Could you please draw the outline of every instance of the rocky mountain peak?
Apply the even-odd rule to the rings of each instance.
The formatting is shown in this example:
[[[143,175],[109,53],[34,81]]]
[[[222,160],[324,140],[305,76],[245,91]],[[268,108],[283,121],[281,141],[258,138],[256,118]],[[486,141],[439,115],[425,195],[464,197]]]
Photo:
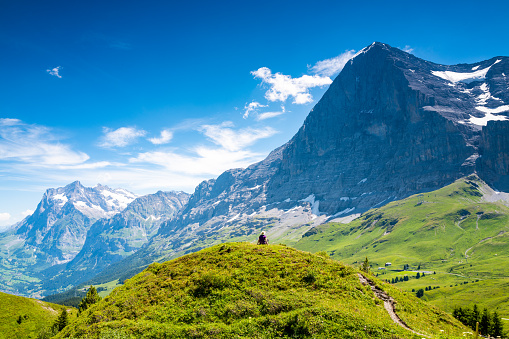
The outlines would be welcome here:
[[[474,172],[481,142],[481,129],[491,120],[506,120],[509,110],[506,105],[509,85],[504,75],[508,73],[505,57],[494,58],[472,64],[442,65],[425,60],[381,42],[375,42],[359,52],[348,62],[310,113],[301,128],[291,140],[264,160],[245,169],[227,171],[217,178],[200,184],[178,217],[160,230],[169,235],[176,229],[190,225],[211,228],[222,227],[231,220],[249,220],[251,215],[274,208],[284,210],[307,202],[318,215],[341,216],[361,212],[416,193],[437,189],[464,175]]]

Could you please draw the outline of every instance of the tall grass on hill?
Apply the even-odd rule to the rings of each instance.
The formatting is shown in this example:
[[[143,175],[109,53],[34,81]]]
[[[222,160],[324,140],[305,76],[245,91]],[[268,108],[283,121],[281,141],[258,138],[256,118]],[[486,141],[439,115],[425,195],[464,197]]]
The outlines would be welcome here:
[[[62,306],[49,303],[34,299],[21,297],[0,292],[0,339],[25,338],[36,338],[40,332],[50,328],[58,317],[61,310]]]
[[[160,264],[154,263],[86,311],[55,338],[74,337],[99,338],[107,334],[111,336],[143,338],[304,338],[421,338],[394,323],[384,308],[382,302],[375,297],[369,286],[365,286],[360,282],[355,269],[323,256],[315,255],[279,245],[258,246],[246,243],[230,243],[219,245]],[[461,335],[465,328],[455,319],[422,301],[370,276],[379,286],[397,300],[397,312],[409,326],[422,333],[437,334],[447,331],[452,337]]]

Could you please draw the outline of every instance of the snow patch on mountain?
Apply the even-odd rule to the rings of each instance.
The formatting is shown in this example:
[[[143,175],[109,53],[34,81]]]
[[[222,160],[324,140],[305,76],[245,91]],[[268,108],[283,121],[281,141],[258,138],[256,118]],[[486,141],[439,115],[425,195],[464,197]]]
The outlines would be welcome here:
[[[53,196],[52,195],[52,200],[57,201],[58,201],[58,204],[61,208],[68,200],[68,198],[62,193],[58,194],[57,194]]]
[[[492,66],[496,64],[502,60],[497,60],[494,64],[486,68],[472,72],[466,72],[440,71],[431,71],[432,74],[445,80],[455,83],[461,82],[466,83],[470,83],[474,81],[486,80],[486,75]]]
[[[476,103],[483,106],[487,104],[488,100],[492,99],[490,100],[503,101],[499,98],[495,97],[491,95],[488,85],[485,83],[484,83],[480,86],[480,90],[484,92],[478,96],[477,97],[475,100],[476,100]]]
[[[495,108],[490,108],[482,106],[477,106],[476,109],[486,114],[484,117],[480,118],[471,115],[468,121],[473,124],[480,126],[486,126],[488,123],[488,121],[502,121],[509,120],[506,116],[502,115],[495,115],[497,114],[509,111],[509,105],[505,105]]]
[[[315,200],[315,196],[313,193],[304,199],[298,201],[305,202],[307,202],[311,204],[311,210],[314,215],[320,215],[319,208],[319,200]]]

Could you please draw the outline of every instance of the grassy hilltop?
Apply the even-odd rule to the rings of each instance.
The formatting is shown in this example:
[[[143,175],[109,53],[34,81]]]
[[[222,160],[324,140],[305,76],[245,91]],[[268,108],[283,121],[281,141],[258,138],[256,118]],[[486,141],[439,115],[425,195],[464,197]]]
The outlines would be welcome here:
[[[294,247],[312,252],[325,250],[334,258],[356,266],[367,257],[373,265],[373,270],[379,274],[379,278],[387,280],[409,276],[409,280],[396,283],[399,288],[408,291],[432,287],[423,297],[451,313],[453,306],[468,306],[476,302],[481,306],[498,311],[504,318],[509,318],[509,300],[506,293],[509,282],[509,208],[506,201],[500,200],[496,201],[498,194],[494,192],[476,176],[472,175],[434,192],[413,196],[367,212],[357,219],[347,224],[330,223],[319,226],[307,232]],[[426,273],[424,278],[415,279],[417,271],[435,273],[431,274]],[[393,265],[377,271],[388,262]]]
[[[49,303],[34,299],[11,295],[0,292],[0,339],[25,338],[37,338],[37,334],[44,329],[50,328],[62,310],[63,306]],[[71,314],[75,314],[76,310],[72,309]]]
[[[116,289],[107,297],[84,313],[60,333],[56,338],[73,337],[97,338],[104,336],[123,338],[131,337],[152,338],[258,338],[288,337],[345,338],[422,338],[394,323],[383,306],[383,302],[376,298],[370,287],[361,284],[356,270],[327,257],[299,251],[282,245],[257,246],[249,243],[230,243],[219,245],[160,264],[155,263]],[[411,328],[421,333],[438,334],[443,330],[452,337],[460,335],[466,329],[450,316],[418,299],[372,277],[367,276],[397,301],[396,312]]]

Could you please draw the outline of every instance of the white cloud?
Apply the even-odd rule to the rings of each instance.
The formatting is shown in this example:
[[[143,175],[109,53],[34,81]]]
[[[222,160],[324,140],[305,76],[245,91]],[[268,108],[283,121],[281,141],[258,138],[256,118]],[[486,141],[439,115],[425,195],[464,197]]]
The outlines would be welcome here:
[[[254,101],[253,101],[250,103],[245,105],[244,110],[245,110],[244,113],[243,118],[246,119],[251,113],[256,112],[258,108],[265,107],[267,107],[267,105],[263,105],[258,102]]]
[[[122,127],[115,130],[112,130],[106,127],[103,127],[103,131],[105,135],[101,139],[98,145],[105,148],[124,147],[129,145],[135,143],[138,138],[146,135],[146,131],[137,129],[133,127]]]
[[[226,170],[233,168],[246,167],[255,162],[262,160],[264,155],[246,149],[260,139],[269,137],[278,132],[272,128],[268,127],[256,129],[251,127],[235,130],[232,122],[228,121],[217,125],[202,125],[196,129],[204,134],[210,141],[220,147],[195,146],[189,149],[187,154],[174,149],[168,150],[141,153],[129,160],[133,164],[149,163],[161,166],[174,175],[201,177],[209,178],[220,174]]]
[[[277,111],[275,112],[264,112],[257,115],[256,119],[257,121],[261,121],[267,119],[276,117],[281,115],[285,113],[283,111],[277,112]]]
[[[0,213],[0,222],[5,222],[9,220],[10,220],[11,216],[9,213]]]
[[[23,218],[28,217],[26,216],[32,215],[34,211],[29,209],[26,210],[20,213]]]
[[[256,119],[258,121],[264,121],[262,120],[273,118],[282,115],[286,112],[285,106],[283,105],[281,105],[281,111],[277,111],[265,112],[257,114]]]
[[[70,170],[89,169],[87,170],[102,168],[115,165],[117,166],[122,165],[117,163],[112,163],[105,161],[98,161],[100,162],[87,163],[71,165],[60,165],[56,167],[56,168],[64,170]]]
[[[173,132],[171,130],[167,129],[163,130],[162,130],[159,138],[149,138],[148,140],[152,143],[156,145],[164,144],[168,143],[172,140],[173,136]]]
[[[59,73],[59,71],[60,71],[62,67],[60,66],[58,66],[52,69],[48,69],[46,70],[50,75],[55,76],[59,78],[63,78],[62,77]]]
[[[338,73],[342,70],[344,66],[351,58],[355,56],[355,50],[348,50],[343,53],[335,57],[325,60],[319,61],[312,67],[308,66],[309,70],[313,73],[325,77],[329,77],[334,75]]]
[[[406,46],[402,49],[404,52],[411,53],[412,53],[414,49],[409,46],[410,45],[404,45]]]
[[[73,165],[80,164],[88,160],[89,156],[85,153],[72,150],[70,146],[60,142],[61,138],[53,134],[50,128],[42,126],[25,124],[20,119],[0,119],[0,160],[8,160],[26,163],[37,166],[68,165]]]
[[[213,142],[218,145],[229,151],[238,151],[246,147],[251,145],[255,142],[260,139],[269,137],[277,133],[277,131],[270,127],[266,127],[258,129],[247,128],[236,131],[232,129],[233,123],[228,121],[218,125],[202,125],[199,130]]]
[[[191,150],[192,154],[189,155],[181,154],[171,151],[160,151],[141,153],[135,158],[130,159],[130,163],[139,163],[143,162],[161,166],[172,173],[187,176],[202,176],[210,178],[210,176],[216,176],[229,169],[234,168],[245,167],[257,161],[261,160],[262,155],[245,150],[232,151],[222,148],[197,147]]]
[[[272,102],[278,101],[285,102],[289,97],[293,97],[293,103],[298,104],[303,104],[312,102],[312,97],[308,90],[314,87],[319,87],[331,84],[332,80],[327,77],[322,77],[318,75],[308,76],[310,75],[304,75],[298,78],[292,78],[291,76],[280,73],[272,74],[272,71],[266,67],[262,67],[255,71],[250,72],[256,78],[260,78],[262,82],[270,86],[269,90],[266,91],[265,96],[266,99]]]

